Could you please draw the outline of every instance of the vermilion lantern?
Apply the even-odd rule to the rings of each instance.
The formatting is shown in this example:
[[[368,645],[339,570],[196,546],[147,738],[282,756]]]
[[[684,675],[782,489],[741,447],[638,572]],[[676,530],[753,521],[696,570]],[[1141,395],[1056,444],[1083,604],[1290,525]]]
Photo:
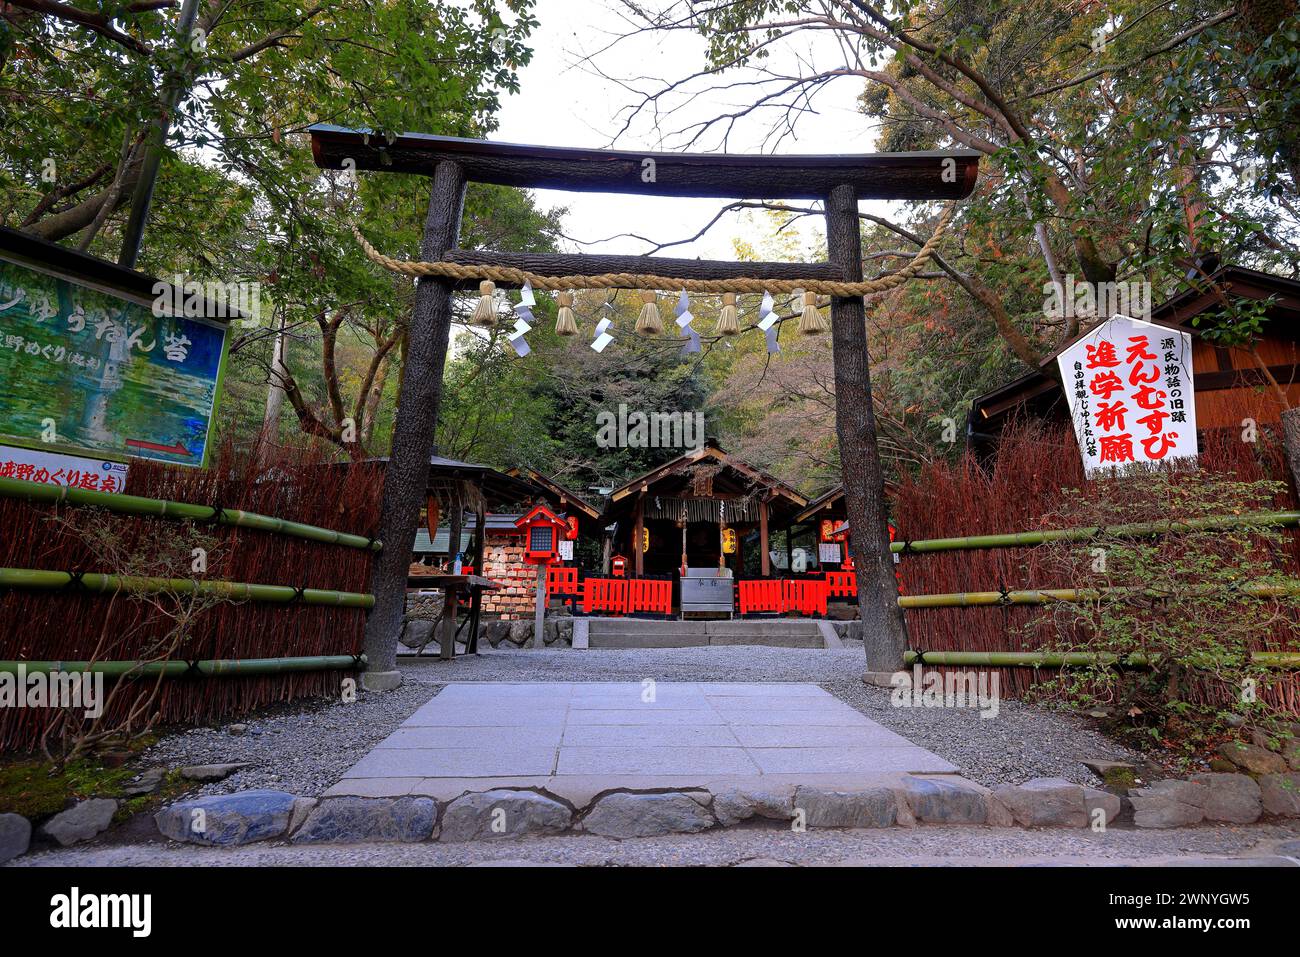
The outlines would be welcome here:
[[[577,516],[571,516],[567,518],[567,529],[564,536],[566,540],[573,541],[577,540],[579,533],[579,524]]]
[[[568,533],[569,525],[543,505],[538,505],[515,522],[515,527],[524,533],[524,561],[533,564],[549,564],[557,560],[560,538]]]
[[[622,578],[626,576],[627,559],[620,555],[615,555],[611,561],[611,572],[614,577]]]

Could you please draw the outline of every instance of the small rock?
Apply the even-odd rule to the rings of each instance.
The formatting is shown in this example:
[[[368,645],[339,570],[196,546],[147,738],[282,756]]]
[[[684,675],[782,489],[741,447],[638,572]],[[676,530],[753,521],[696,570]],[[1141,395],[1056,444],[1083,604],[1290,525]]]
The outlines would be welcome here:
[[[435,622],[430,620],[423,620],[417,619],[405,623],[399,638],[400,643],[409,648],[415,649],[424,647],[435,642]]]
[[[226,763],[190,766],[181,768],[181,775],[188,780],[205,783],[215,782],[223,780],[235,772],[252,766],[248,763]]]
[[[507,640],[510,632],[510,622],[506,621],[496,620],[488,622],[484,625],[483,634],[490,646],[494,648],[499,646],[503,641]]]
[[[0,865],[25,853],[30,845],[31,830],[31,824],[25,817],[12,813],[0,813]]]
[[[123,795],[130,797],[136,797],[155,793],[160,787],[166,775],[166,768],[159,767],[146,770],[139,775],[137,780],[123,787]]]
[[[108,828],[117,809],[118,801],[111,799],[96,798],[79,802],[73,807],[57,814],[41,825],[40,832],[64,846],[93,838]]]
[[[1259,778],[1262,804],[1265,810],[1271,814],[1287,817],[1300,817],[1300,771],[1265,775]]]
[[[582,829],[606,837],[623,838],[656,836],[672,833],[693,833],[707,829],[716,822],[702,802],[681,791],[655,794],[613,793],[601,798],[581,821]]]
[[[531,642],[532,637],[533,625],[532,621],[520,620],[516,620],[509,623],[508,639],[513,645],[521,646]]]
[[[173,804],[155,814],[155,824],[163,835],[174,840],[210,846],[235,846],[273,838],[284,834],[289,827],[297,798],[287,792],[263,789],[256,789],[232,794],[208,796]]]
[[[1122,806],[1122,801],[1119,796],[1100,789],[1085,787],[1084,792],[1085,806],[1089,827],[1097,820],[1097,811],[1101,810],[1100,821],[1103,826],[1108,826],[1116,822],[1121,814]]]
[[[235,723],[226,727],[229,734],[236,735],[242,735],[248,732],[249,728],[249,725],[245,723]]]
[[[802,810],[804,823],[809,827],[879,828],[896,825],[898,817],[898,803],[893,791],[887,788],[873,788],[860,791],[832,791],[800,786],[795,793],[793,813],[797,816]]]
[[[1286,761],[1282,756],[1256,744],[1249,744],[1237,742],[1227,742],[1219,746],[1218,754],[1249,773],[1258,775],[1279,773],[1287,771]]]
[[[354,797],[325,798],[311,812],[305,822],[291,840],[295,843],[353,843],[370,841],[411,843],[427,840],[432,836],[437,810],[436,802],[429,798],[408,797],[393,799],[378,799]]]
[[[568,829],[572,815],[569,808],[555,800],[534,792],[500,789],[465,795],[452,801],[443,814],[440,841],[456,842],[483,839],[513,838],[537,834],[554,834]]]
[[[1252,823],[1258,819],[1262,810],[1260,786],[1249,776],[1237,773],[1203,773],[1192,775],[1189,780],[1206,788],[1202,806],[1207,820],[1244,824]]]
[[[1165,780],[1134,791],[1130,796],[1134,811],[1134,822],[1137,827],[1158,828],[1167,828],[1200,823],[1205,817],[1204,806],[1209,796],[1209,788],[1202,784],[1189,781]]]
[[[1281,752],[1283,757],[1287,762],[1288,766],[1291,770],[1300,770],[1300,737],[1293,736],[1286,739],[1283,743]]]
[[[1028,827],[1063,826],[1080,827],[1088,825],[1088,811],[1083,787],[1062,779],[1035,778],[1020,785],[1003,785],[994,789],[993,794],[1009,810],[1020,825]]]

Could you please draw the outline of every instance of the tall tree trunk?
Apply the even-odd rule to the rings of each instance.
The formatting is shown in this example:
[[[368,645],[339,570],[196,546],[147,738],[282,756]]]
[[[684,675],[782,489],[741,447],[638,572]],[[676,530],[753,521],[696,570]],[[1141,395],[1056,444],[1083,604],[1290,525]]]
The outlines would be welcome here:
[[[389,461],[386,470],[379,533],[384,546],[372,569],[372,590],[376,600],[367,621],[365,647],[368,663],[363,685],[372,690],[388,690],[401,684],[396,667],[396,646],[405,609],[406,585],[420,508],[426,496],[431,456],[435,447],[435,435],[452,314],[452,283],[427,276],[418,283]],[[438,165],[434,173],[420,256],[427,261],[440,260],[458,241],[467,180],[461,166],[446,160]]]
[[[391,361],[391,350],[381,360],[365,402],[360,444],[368,448],[372,437],[376,418],[380,402],[382,398]]]
[[[882,465],[880,460],[870,378],[864,303],[862,297],[832,297],[831,312],[836,419],[851,550],[857,572],[858,598],[868,670],[880,672],[900,670],[908,639],[904,615],[897,603],[897,583],[889,540]],[[840,268],[844,281],[860,281],[862,276],[861,244],[856,193],[852,186],[835,187],[826,203],[828,261]]]
[[[261,439],[262,446],[259,458],[264,460],[278,441],[280,415],[286,394],[285,385],[288,380],[287,364],[285,360],[286,340],[284,329],[284,317],[281,315],[274,343],[272,359],[268,383],[268,390]]]

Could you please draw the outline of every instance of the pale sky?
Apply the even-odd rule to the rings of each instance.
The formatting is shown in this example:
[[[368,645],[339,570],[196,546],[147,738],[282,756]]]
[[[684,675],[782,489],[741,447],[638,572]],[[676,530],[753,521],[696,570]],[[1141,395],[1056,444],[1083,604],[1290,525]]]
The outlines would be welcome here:
[[[540,26],[530,39],[535,58],[520,73],[521,93],[504,96],[499,128],[490,138],[499,141],[560,146],[683,151],[680,138],[660,142],[661,132],[644,121],[610,144],[624,121],[618,110],[635,102],[635,94],[580,61],[593,54],[599,70],[619,80],[640,77],[677,79],[704,66],[704,38],[685,32],[643,34],[596,55],[628,26],[616,9],[616,0],[538,0],[536,11]],[[565,234],[589,242],[629,231],[661,242],[685,238],[700,230],[726,201],[536,191],[541,207],[569,206]],[[746,120],[733,129],[727,152],[854,153],[874,151],[875,135],[871,122],[857,111],[855,100],[863,85],[847,77],[826,85],[813,103],[819,114],[805,117],[796,128],[797,139],[790,138],[775,147],[763,145],[771,120]],[[700,241],[666,250],[660,255],[733,260],[732,238],[745,232],[738,214],[728,214]],[[734,94],[708,92],[671,124],[674,129],[686,122],[731,112],[746,103],[745,90]],[[571,249],[590,252],[645,253],[648,246],[629,237],[604,244]],[[821,48],[818,66],[843,61],[834,41],[824,34],[797,42]],[[821,217],[802,221],[805,238],[823,234]],[[799,69],[792,56],[773,56],[785,73]],[[686,151],[707,152],[719,149],[717,136]],[[636,88],[649,89],[654,84],[642,82]],[[666,123],[663,137],[673,132]]]

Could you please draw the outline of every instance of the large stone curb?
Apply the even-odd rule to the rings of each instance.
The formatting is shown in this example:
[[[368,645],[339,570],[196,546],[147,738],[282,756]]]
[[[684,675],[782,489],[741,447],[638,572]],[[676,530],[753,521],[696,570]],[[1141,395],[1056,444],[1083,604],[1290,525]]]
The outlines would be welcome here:
[[[534,792],[503,789],[465,795],[450,802],[442,816],[440,840],[450,842],[523,837],[532,835],[561,833],[570,826],[572,815],[570,808],[553,799]]]
[[[170,805],[155,814],[155,822],[161,834],[174,840],[213,846],[236,846],[279,837],[289,830],[296,803],[301,800],[286,792],[264,789],[257,789],[230,794],[207,796]]]
[[[29,848],[32,829],[30,822],[21,815],[10,813],[0,813],[0,865],[25,853]]]
[[[1117,822],[1125,802],[1118,795],[1059,779],[1041,779],[989,789],[957,776],[905,776],[896,783],[851,789],[757,783],[720,786],[715,790],[597,792],[577,806],[543,791],[502,788],[462,794],[443,803],[428,797],[370,798],[363,797],[297,798],[284,792],[253,791],[180,802],[154,816],[163,835],[193,843],[231,845],[283,836],[300,844],[494,840],[581,832],[619,839],[687,833],[762,821],[796,828],[879,828],[922,825],[1103,828]],[[1300,819],[1300,771],[1252,777],[1230,773],[1201,773],[1188,780],[1165,780],[1131,792],[1132,823],[1139,828],[1164,828],[1209,823],[1251,824],[1265,814]],[[206,811],[206,832],[193,834],[189,824],[196,808]],[[5,817],[0,815],[0,837],[4,837]]]
[[[631,793],[617,792],[600,797],[582,819],[580,826],[583,830],[605,837],[621,838],[657,836],[673,833],[694,833],[713,827],[717,822],[707,805],[710,795],[706,792]]]
[[[384,842],[414,843],[428,840],[435,835],[438,806],[434,799],[421,797],[405,797],[393,799],[378,799],[354,797],[340,797],[322,800],[311,810],[302,826],[291,838],[294,844]]]

